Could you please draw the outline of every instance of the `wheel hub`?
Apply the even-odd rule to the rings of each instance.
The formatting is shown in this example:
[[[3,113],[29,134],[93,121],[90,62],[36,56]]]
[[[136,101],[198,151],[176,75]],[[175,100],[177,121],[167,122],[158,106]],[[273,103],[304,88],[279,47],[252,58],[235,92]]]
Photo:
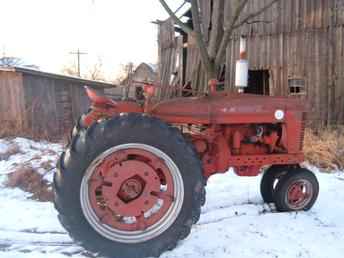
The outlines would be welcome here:
[[[124,182],[119,191],[118,196],[123,202],[127,203],[134,200],[135,199],[141,195],[145,186],[145,182],[141,177],[137,176],[134,177],[129,179]]]
[[[114,152],[100,161],[93,171],[88,181],[88,192],[91,208],[98,218],[101,224],[108,226],[114,229],[131,232],[136,231],[144,231],[148,228],[153,226],[166,215],[175,202],[175,189],[173,177],[169,169],[164,160],[148,151],[140,149],[127,149]]]
[[[290,186],[287,193],[287,197],[289,206],[295,209],[299,209],[305,207],[308,203],[309,202],[312,195],[312,186],[308,181],[300,180],[299,180],[290,185]]]
[[[103,177],[105,183],[101,184],[102,194],[107,207],[110,208],[113,213],[128,217],[138,216],[146,212],[153,207],[158,198],[150,193],[155,192],[160,192],[160,182],[159,178],[154,171],[154,169],[147,164],[141,161],[129,160],[117,164],[105,171],[100,168],[104,175]]]

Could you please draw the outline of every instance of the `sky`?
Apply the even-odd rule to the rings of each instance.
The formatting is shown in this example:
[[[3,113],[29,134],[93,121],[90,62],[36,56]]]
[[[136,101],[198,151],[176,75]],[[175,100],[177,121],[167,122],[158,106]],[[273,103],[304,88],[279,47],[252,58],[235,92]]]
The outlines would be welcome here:
[[[82,73],[84,73],[97,62],[101,60],[105,72],[108,77],[112,77],[121,70],[121,66],[129,62],[136,64],[143,62],[157,63],[157,25],[152,24],[151,21],[167,18],[167,14],[161,6],[158,0],[0,0],[0,58],[4,53],[8,56],[16,56],[24,59],[26,63],[37,65],[44,71],[55,72],[60,72],[64,66],[75,63],[76,57],[68,53],[78,49],[89,54],[81,56]],[[184,0],[168,0],[172,8],[177,8]]]

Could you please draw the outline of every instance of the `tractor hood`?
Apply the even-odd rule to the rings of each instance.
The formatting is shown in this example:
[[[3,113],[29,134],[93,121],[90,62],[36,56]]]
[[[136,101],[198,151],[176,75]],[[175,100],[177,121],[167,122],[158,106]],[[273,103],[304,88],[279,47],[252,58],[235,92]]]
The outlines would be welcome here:
[[[182,123],[205,124],[216,123],[220,124],[235,123],[237,124],[250,122],[251,123],[272,123],[281,122],[289,115],[302,119],[301,118],[306,108],[304,103],[300,99],[293,97],[275,97],[245,94],[237,94],[223,93],[209,96],[186,98],[178,98],[162,102],[154,106],[151,110],[151,114],[171,123]],[[275,114],[278,112],[279,116]]]

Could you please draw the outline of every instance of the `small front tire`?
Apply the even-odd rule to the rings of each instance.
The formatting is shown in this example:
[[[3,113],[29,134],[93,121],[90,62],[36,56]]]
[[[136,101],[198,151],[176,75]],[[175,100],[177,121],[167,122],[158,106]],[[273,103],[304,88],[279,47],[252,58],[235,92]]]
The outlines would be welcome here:
[[[316,177],[312,172],[307,169],[303,168],[294,168],[280,180],[277,184],[273,195],[275,204],[278,211],[282,212],[303,211],[307,211],[311,209],[317,199],[319,192],[319,185],[318,181]]]
[[[264,203],[273,203],[274,201],[273,195],[276,184],[277,181],[281,179],[284,175],[288,173],[288,167],[284,166],[281,166],[276,165],[269,167],[264,173],[262,179],[261,178],[260,189],[261,195],[264,201]]]

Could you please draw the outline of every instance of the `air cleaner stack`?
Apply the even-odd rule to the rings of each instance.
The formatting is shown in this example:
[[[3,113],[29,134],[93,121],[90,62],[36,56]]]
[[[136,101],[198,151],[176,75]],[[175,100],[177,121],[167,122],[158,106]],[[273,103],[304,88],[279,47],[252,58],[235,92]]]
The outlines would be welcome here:
[[[247,42],[246,37],[242,36],[241,35],[240,42],[240,58],[236,63],[236,72],[235,85],[238,89],[239,93],[243,93],[245,88],[248,87],[248,76],[249,64],[247,58]]]

